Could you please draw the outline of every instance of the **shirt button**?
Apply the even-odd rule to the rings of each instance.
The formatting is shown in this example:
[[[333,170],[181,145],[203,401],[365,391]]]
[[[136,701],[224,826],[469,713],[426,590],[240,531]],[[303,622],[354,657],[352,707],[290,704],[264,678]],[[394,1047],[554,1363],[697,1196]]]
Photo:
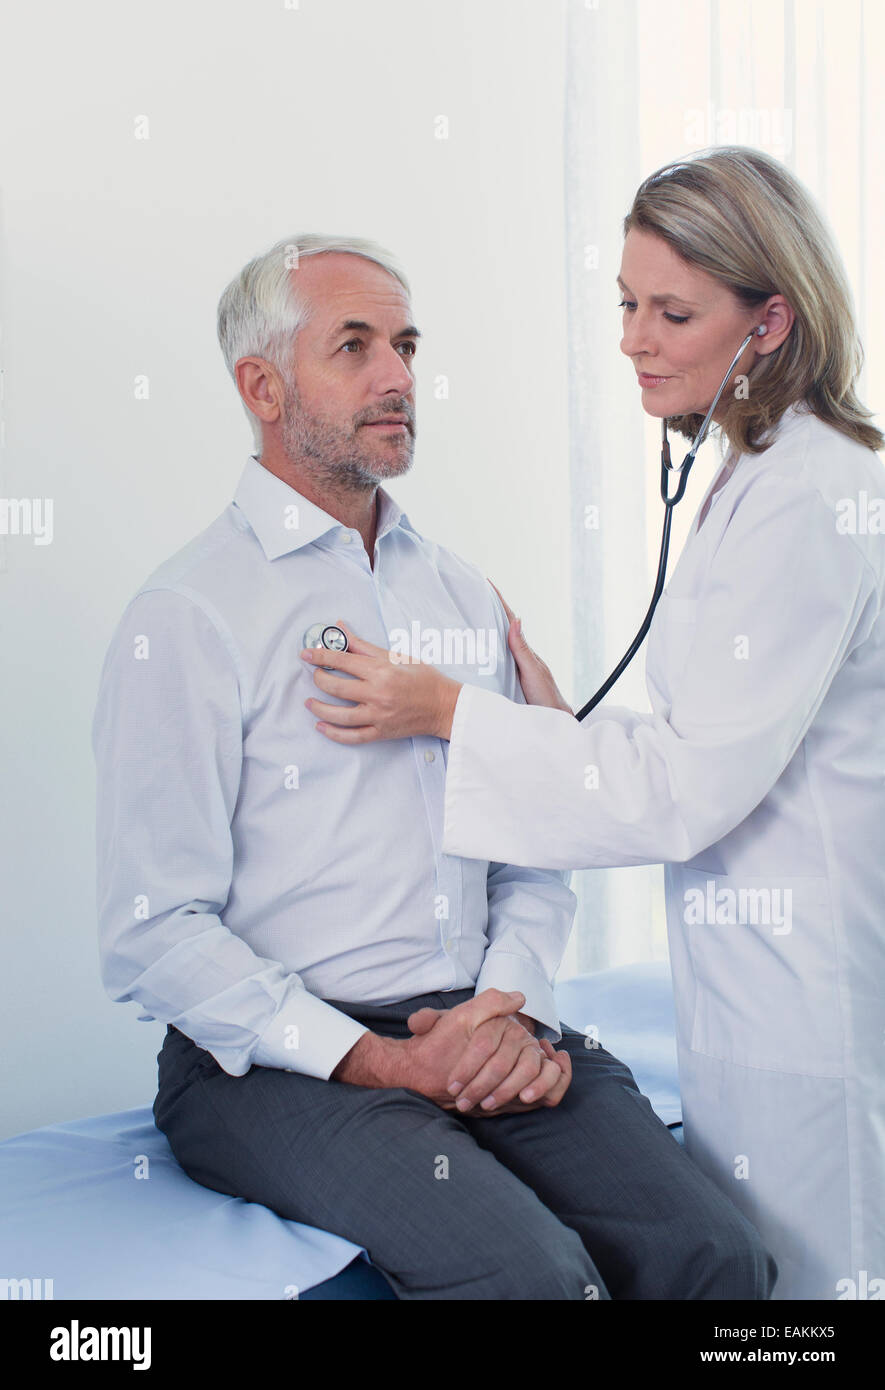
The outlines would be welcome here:
[[[348,531],[342,532],[342,539],[343,543],[352,543],[352,534]]]
[[[435,753],[431,750],[425,750],[424,755],[425,762],[432,763],[435,759]]]
[[[452,938],[445,943],[445,949],[447,953],[451,954],[455,952],[458,944],[456,939]]]

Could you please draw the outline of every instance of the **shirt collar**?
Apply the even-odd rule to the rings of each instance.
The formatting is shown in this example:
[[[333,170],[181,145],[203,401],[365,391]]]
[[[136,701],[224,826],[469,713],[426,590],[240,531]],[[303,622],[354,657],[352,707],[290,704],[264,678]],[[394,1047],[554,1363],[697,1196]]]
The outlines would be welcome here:
[[[260,542],[268,560],[273,560],[317,540],[336,528],[342,532],[349,529],[262,465],[255,454],[249,456],[234,496],[234,503],[242,513]],[[401,526],[419,535],[402,509],[385,489],[379,485],[377,490],[378,508],[377,542],[394,527]]]
[[[771,426],[769,430],[763,432],[759,442],[764,444],[766,449],[797,428],[813,414],[806,401],[802,400],[793,403],[784,409],[776,425]],[[722,441],[727,443],[727,449],[724,455],[720,452],[720,462],[736,464],[738,457],[746,457],[736,453],[734,446],[725,436],[720,436]]]
[[[775,430],[790,428],[796,422],[806,418],[808,414],[812,413],[808,405],[803,401],[797,401],[786,407],[782,413]]]

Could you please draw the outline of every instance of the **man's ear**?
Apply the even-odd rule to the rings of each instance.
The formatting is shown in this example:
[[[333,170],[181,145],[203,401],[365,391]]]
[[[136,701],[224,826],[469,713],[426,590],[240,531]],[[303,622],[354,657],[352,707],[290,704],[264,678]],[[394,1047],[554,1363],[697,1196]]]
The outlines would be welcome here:
[[[275,366],[261,357],[242,357],[234,364],[237,384],[241,396],[248,409],[265,424],[276,424],[281,417],[285,393],[283,383]]]

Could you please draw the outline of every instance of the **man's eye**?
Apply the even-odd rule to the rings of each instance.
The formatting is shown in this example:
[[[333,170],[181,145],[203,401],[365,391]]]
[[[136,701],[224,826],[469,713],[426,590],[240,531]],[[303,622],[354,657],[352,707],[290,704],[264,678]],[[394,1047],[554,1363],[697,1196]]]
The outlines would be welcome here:
[[[362,340],[354,339],[343,344],[341,350],[346,352],[350,349],[361,349],[363,346]],[[406,355],[414,356],[416,351],[416,344],[413,342],[404,342],[398,346],[407,350]]]

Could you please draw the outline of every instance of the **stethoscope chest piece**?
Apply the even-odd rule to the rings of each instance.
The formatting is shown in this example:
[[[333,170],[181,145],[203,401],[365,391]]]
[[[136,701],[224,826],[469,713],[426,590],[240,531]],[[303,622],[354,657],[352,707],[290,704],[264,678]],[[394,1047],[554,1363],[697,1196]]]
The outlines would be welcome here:
[[[337,625],[320,622],[314,624],[307,629],[304,635],[303,644],[304,648],[324,648],[331,651],[342,652],[349,650],[346,634]]]

